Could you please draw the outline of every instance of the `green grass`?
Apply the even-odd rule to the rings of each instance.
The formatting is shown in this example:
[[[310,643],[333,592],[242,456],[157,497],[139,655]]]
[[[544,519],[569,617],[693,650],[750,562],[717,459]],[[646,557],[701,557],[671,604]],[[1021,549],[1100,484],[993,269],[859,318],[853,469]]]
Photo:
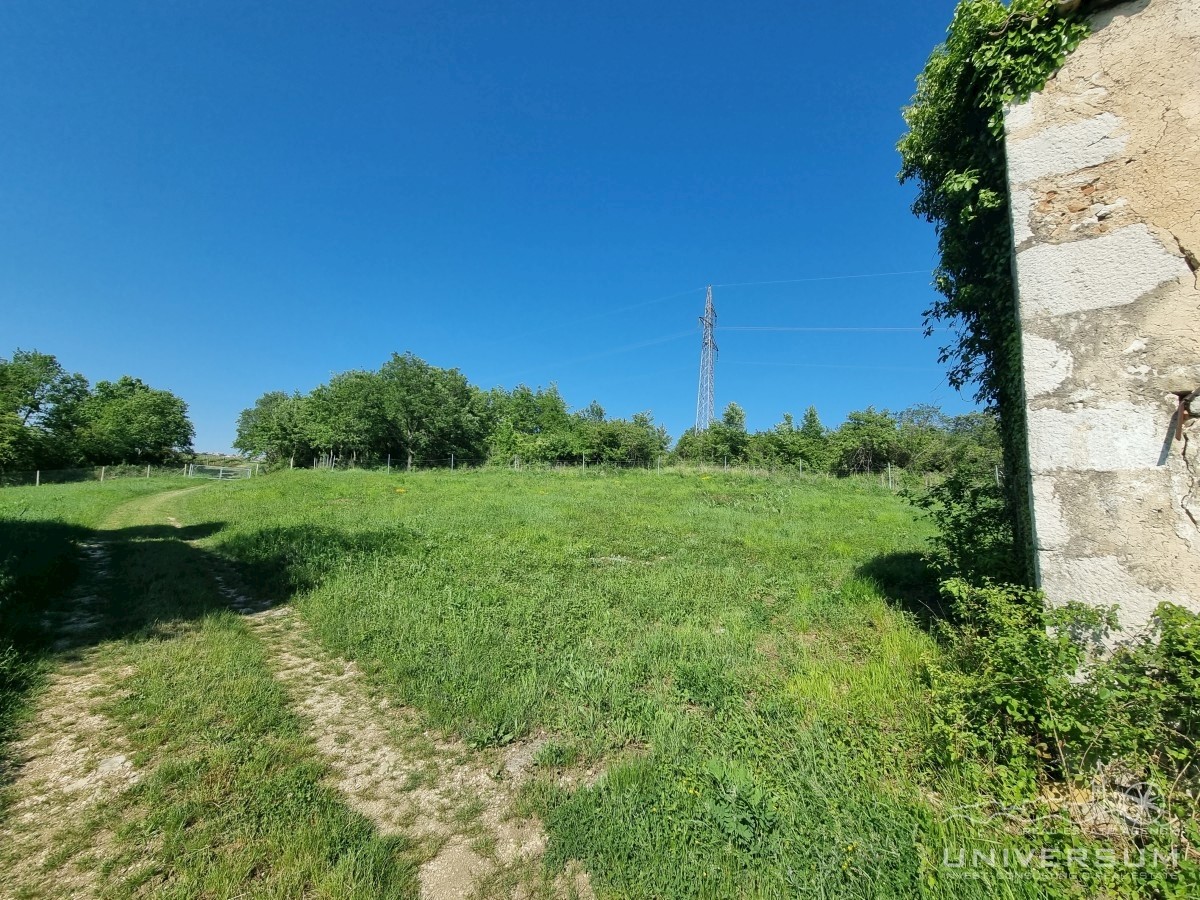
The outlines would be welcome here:
[[[267,666],[259,644],[236,615],[223,613],[204,617],[199,629],[171,642],[152,642],[127,653],[137,671],[121,686],[130,693],[108,709],[125,727],[140,758],[160,760],[148,778],[123,797],[119,809],[108,806],[104,818],[115,825],[121,852],[106,862],[112,896],[201,897],[262,897],[411,898],[416,896],[416,860],[404,839],[379,837],[367,820],[347,809],[334,790],[324,784],[326,771]]]
[[[0,489],[0,763],[3,759],[3,745],[27,708],[27,699],[43,675],[48,635],[42,621],[52,602],[71,588],[79,574],[77,541],[85,540],[113,509],[135,498],[159,492],[180,479],[130,479],[110,482]]]
[[[416,898],[416,865],[420,860],[403,838],[382,838],[365,818],[349,809],[327,782],[328,771],[268,666],[263,650],[241,617],[231,613],[213,578],[214,560],[186,541],[209,531],[163,525],[163,504],[172,497],[145,496],[175,485],[162,485],[113,495],[89,486],[67,488],[87,494],[63,499],[49,493],[30,498],[24,524],[51,510],[61,517],[45,523],[67,525],[74,509],[72,538],[104,542],[107,574],[85,583],[99,598],[100,626],[60,655],[73,669],[100,672],[113,694],[98,703],[144,778],[133,787],[92,807],[55,808],[53,796],[45,802],[40,826],[17,823],[15,828],[41,828],[40,844],[53,846],[40,893],[30,884],[10,885],[2,873],[16,864],[0,846],[0,894],[19,896],[60,896],[45,884],[57,882],[59,865],[85,872],[92,892],[100,896],[321,898]],[[61,596],[44,598],[43,607],[52,612],[64,602]]]
[[[961,786],[922,769],[924,710],[920,660],[937,649],[903,604],[919,599],[923,587],[914,559],[928,531],[898,499],[869,482],[758,478],[737,474],[476,471],[388,476],[363,473],[285,473],[183,498],[184,520],[220,526],[205,544],[237,563],[257,592],[280,600],[296,595],[299,608],[326,646],[358,661],[380,688],[478,746],[501,744],[541,731],[552,739],[540,756],[546,774],[527,790],[525,802],[548,822],[552,861],[581,858],[603,892],[630,897],[963,897],[1044,896],[1038,882],[939,881],[942,846],[972,846],[989,835],[954,835],[942,823],[934,791],[953,794]],[[601,763],[608,772],[596,785],[568,791],[555,777],[560,768],[583,770]]]
[[[419,854],[402,841],[385,840],[325,786],[326,771],[270,671],[259,643],[214,587],[211,571],[230,562],[259,597],[294,603],[326,648],[357,661],[375,689],[422,712],[427,722],[485,748],[537,735],[545,741],[520,805],[547,823],[550,868],[580,859],[601,898],[967,898],[1064,896],[1063,884],[987,877],[956,881],[940,864],[942,850],[1012,844],[1018,839],[945,820],[947,802],[978,799],[955,776],[926,768],[923,658],[939,651],[922,627],[932,588],[917,559],[929,528],[877,482],[690,472],[524,472],[485,470],[410,474],[293,472],[168,496],[140,496],[170,486],[131,482],[3,492],[0,499],[30,506],[0,520],[9,535],[29,528],[57,550],[23,576],[40,614],[70,582],[71,541],[103,539],[110,556],[101,631],[89,652],[110,672],[125,672],[107,709],[146,777],[134,789],[62,831],[60,856],[80,860],[97,851],[101,883],[107,896],[412,897]]]

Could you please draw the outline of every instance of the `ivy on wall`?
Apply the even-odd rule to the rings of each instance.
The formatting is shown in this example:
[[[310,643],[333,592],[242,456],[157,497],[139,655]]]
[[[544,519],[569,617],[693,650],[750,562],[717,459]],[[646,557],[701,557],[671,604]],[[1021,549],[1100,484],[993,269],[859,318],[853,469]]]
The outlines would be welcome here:
[[[1021,342],[1015,300],[1004,144],[1004,107],[1041,89],[1075,47],[1091,32],[1081,3],[1046,0],[960,0],[944,43],[934,50],[918,79],[915,96],[903,114],[909,130],[897,145],[902,157],[901,182],[915,181],[919,189],[912,211],[936,225],[941,259],[933,278],[939,297],[924,314],[928,335],[937,322],[951,325],[952,339],[941,351],[941,362],[949,364],[948,379],[955,388],[977,385],[976,398],[998,410],[1007,470],[1005,502],[1016,546],[1025,550],[1024,578],[1032,579],[1032,531],[1029,517],[1024,395],[1021,374]]]

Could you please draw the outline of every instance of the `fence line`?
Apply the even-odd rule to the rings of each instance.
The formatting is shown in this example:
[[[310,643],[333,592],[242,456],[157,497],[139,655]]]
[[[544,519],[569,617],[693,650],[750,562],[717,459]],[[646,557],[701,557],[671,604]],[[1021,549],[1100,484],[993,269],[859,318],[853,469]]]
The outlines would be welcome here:
[[[461,457],[453,454],[446,457],[413,457],[411,471],[425,470],[474,471],[484,468],[502,468],[528,472],[573,470],[602,472],[610,470],[639,469],[666,472],[692,471],[704,474],[735,473],[760,477],[780,476],[816,480],[842,477],[878,486],[893,493],[909,488],[928,487],[945,476],[939,473],[914,472],[889,466],[878,473],[868,472],[842,476],[795,467],[731,462],[727,460],[678,460],[665,454],[652,459],[620,460],[583,458],[579,460],[526,460],[517,455],[503,461],[482,457]],[[121,465],[71,469],[0,473],[0,487],[28,486],[157,477],[206,477],[219,480],[251,477],[262,472],[262,462],[249,462],[243,466],[210,466],[197,463],[166,467]],[[327,457],[314,457],[313,468],[339,471],[358,470],[402,474],[409,470],[407,457],[369,461]]]
[[[249,477],[259,471],[259,464],[253,463],[243,466],[211,466],[200,464],[182,464],[169,466],[137,465],[122,464],[64,469],[48,469],[14,472],[0,472],[0,487],[39,486],[43,485],[124,480],[135,478],[147,479],[157,477],[208,477],[218,479],[240,478]]]
[[[186,477],[198,477],[216,480],[231,480],[249,478],[255,474],[256,466],[217,466],[201,464],[187,464],[186,469]]]
[[[186,472],[186,466],[182,464],[175,466],[148,466],[119,464],[113,465],[64,469],[23,471],[19,472],[0,472],[0,487],[31,486],[87,482],[101,482],[134,478],[171,477],[183,477]]]
[[[812,480],[849,480],[869,485],[876,485],[892,493],[898,493],[907,488],[928,488],[945,476],[940,473],[908,470],[887,465],[881,470],[840,475],[799,466],[740,463],[723,458],[710,460],[679,460],[664,454],[652,459],[623,460],[583,458],[576,460],[528,460],[516,455],[503,459],[481,457],[461,458],[456,455],[444,457],[413,457],[411,470],[406,457],[376,460],[353,460],[341,457],[314,457],[311,466],[291,467],[329,471],[363,471],[393,474],[430,470],[473,471],[485,468],[537,472],[577,470],[581,472],[632,469],[666,472],[690,471],[704,474],[733,473],[763,477],[779,476]],[[268,471],[290,468],[286,464]]]

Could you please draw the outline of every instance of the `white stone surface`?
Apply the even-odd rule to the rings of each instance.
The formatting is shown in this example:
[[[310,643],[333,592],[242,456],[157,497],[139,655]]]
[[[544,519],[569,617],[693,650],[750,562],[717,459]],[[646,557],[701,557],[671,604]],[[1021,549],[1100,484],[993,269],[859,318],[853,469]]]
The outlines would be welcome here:
[[[1070,530],[1064,518],[1060,502],[1057,494],[1055,481],[1052,476],[1043,475],[1033,478],[1033,499],[1037,513],[1036,522],[1036,534],[1037,548],[1041,551],[1055,551],[1064,549],[1070,539]]]
[[[1024,374],[1027,397],[1033,397],[1056,390],[1072,373],[1074,362],[1072,354],[1054,341],[1027,332],[1022,336]]]
[[[1023,103],[1009,105],[1005,110],[1005,120],[1006,130],[1010,133],[1016,133],[1032,124],[1034,120],[1033,102],[1027,101]]]
[[[1030,485],[1039,582],[1052,603],[1079,601],[1120,607],[1121,626],[1130,631],[1145,625],[1158,603],[1172,600],[1200,613],[1200,580],[1187,575],[1200,570],[1200,420],[1188,425],[1190,443],[1172,439],[1177,390],[1190,391],[1200,385],[1200,280],[1186,265],[1183,248],[1200,251],[1200,0],[1125,0],[1093,17],[1094,29],[1041,91],[1005,111],[1006,144],[1032,480]]]
[[[1056,244],[1038,244],[1018,253],[1018,286],[1023,313],[1058,315],[1130,304],[1162,285],[1193,276],[1185,261],[1168,250],[1146,225],[1138,223],[1098,237]]]
[[[1055,553],[1043,553],[1041,557],[1042,587],[1048,598],[1060,606],[1074,600],[1102,606],[1119,605],[1119,625],[1124,632],[1139,630],[1148,624],[1157,605],[1162,601],[1186,602],[1183,595],[1173,596],[1156,592],[1138,582],[1132,573],[1115,556],[1103,556],[1071,558]]]
[[[1019,185],[1050,176],[1071,173],[1115,158],[1123,152],[1128,138],[1120,133],[1122,123],[1117,116],[1107,112],[1093,117],[1043,129],[1028,138],[1010,141],[1008,148],[1009,173],[1012,182]]]
[[[1034,200],[1032,193],[1024,190],[1015,189],[1010,192],[1010,205],[1013,233],[1014,247],[1020,247],[1034,237],[1030,223]]]
[[[1032,409],[1028,411],[1030,467],[1035,474],[1064,470],[1123,471],[1153,468],[1157,466],[1163,438],[1155,418],[1156,409],[1137,407],[1125,401],[1104,406],[1066,410],[1052,409]]]

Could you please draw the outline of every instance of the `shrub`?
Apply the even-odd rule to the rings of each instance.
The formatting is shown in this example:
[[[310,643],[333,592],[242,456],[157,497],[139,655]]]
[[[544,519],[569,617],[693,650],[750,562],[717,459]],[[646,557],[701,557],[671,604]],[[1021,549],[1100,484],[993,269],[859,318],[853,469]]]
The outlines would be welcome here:
[[[1200,738],[1200,617],[1179,606],[1164,602],[1157,610],[1151,629],[1118,647],[1109,659],[1098,667],[1095,676],[1098,694],[1113,707],[1111,711],[1121,724],[1119,729],[1110,728],[1110,752],[1128,757],[1141,757],[1144,764],[1172,773],[1174,777],[1187,776],[1194,763],[1197,743]]]
[[[1096,732],[1101,711],[1094,684],[1078,677],[1098,641],[1112,624],[1112,612],[1076,603],[1062,608],[1048,607],[1039,591],[988,582],[978,587],[958,578],[942,584],[942,591],[957,622],[939,627],[945,654],[926,665],[934,727],[933,754],[943,763],[977,760],[987,762],[1005,790],[1018,794],[1031,794],[1042,770],[1065,775],[1071,768],[1079,749],[1087,746]]]
[[[1124,852],[1153,849],[1173,860],[1172,864],[1074,873],[1087,896],[1193,897],[1200,886],[1200,782],[1196,770],[1196,741],[1200,724],[1200,616],[1168,603],[1158,608],[1152,629],[1120,644],[1108,654],[1097,651],[1112,622],[1112,611],[1077,604],[1048,609],[1039,592],[1009,585],[948,580],[942,586],[959,621],[939,628],[945,651],[939,660],[927,663],[933,735],[930,753],[935,762],[975,768],[992,806],[1008,822],[1045,843],[1072,847],[1098,836],[1109,853],[1113,837],[1123,834]],[[1051,789],[1050,781],[1075,781],[1071,790]]]

